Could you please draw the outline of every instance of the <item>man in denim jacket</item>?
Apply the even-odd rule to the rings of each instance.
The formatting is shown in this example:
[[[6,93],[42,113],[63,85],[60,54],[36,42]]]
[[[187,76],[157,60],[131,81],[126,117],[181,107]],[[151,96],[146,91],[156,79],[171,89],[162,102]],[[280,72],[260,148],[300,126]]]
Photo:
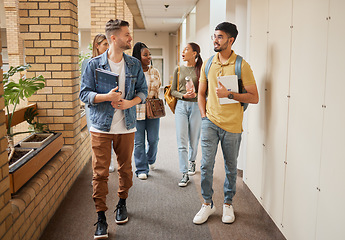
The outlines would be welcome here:
[[[111,145],[113,142],[113,147],[116,154],[118,163],[119,185],[118,193],[119,199],[116,209],[115,222],[121,224],[128,222],[126,204],[126,200],[129,190],[132,185],[132,172],[131,159],[134,146],[134,139],[136,128],[136,109],[135,105],[145,101],[147,94],[147,86],[144,74],[142,70],[141,63],[136,59],[123,53],[123,51],[131,48],[131,44],[132,38],[130,34],[128,22],[116,19],[117,20],[109,20],[106,25],[106,34],[109,45],[109,49],[101,55],[90,60],[82,77],[80,94],[80,98],[90,110],[91,129],[90,127],[92,149],[93,185],[93,198],[98,216],[97,226],[94,239],[103,239],[108,237],[108,233],[105,212],[108,209],[106,205],[106,196],[108,193],[108,184],[109,168],[111,157]],[[98,83],[96,77],[96,70],[98,67],[119,74],[117,87],[113,89],[114,84],[106,82]]]

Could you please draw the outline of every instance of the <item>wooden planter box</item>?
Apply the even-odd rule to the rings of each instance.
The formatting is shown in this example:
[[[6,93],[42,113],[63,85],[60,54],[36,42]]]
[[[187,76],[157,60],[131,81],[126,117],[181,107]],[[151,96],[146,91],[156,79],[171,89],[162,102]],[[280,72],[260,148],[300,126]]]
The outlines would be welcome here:
[[[54,136],[54,134],[52,133],[34,133],[24,139],[19,143],[20,147],[25,148],[38,148],[44,144],[45,142],[49,141],[50,138]],[[47,137],[44,140],[35,142],[31,142],[31,140],[36,136],[43,137]]]
[[[34,151],[29,154],[25,157],[20,162],[15,164],[9,169],[10,183],[10,188],[12,194],[16,192],[33,176],[58,152],[60,151],[63,145],[63,138],[61,133],[54,133],[53,137],[50,137],[48,141],[44,143],[39,147],[34,149]]]

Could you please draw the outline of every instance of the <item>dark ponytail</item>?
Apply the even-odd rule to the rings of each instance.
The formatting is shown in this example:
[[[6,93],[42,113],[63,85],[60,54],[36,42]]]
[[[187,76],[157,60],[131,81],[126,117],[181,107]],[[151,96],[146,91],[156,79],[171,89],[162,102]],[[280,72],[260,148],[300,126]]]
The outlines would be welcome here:
[[[145,46],[147,45],[141,42],[138,42],[134,45],[133,49],[132,56],[136,58],[141,62],[141,53],[142,49],[147,48],[149,47]]]
[[[198,87],[199,83],[200,73],[203,62],[203,61],[200,54],[200,46],[197,44],[193,42],[189,42],[191,43],[188,43],[196,53],[196,55],[195,59],[197,59],[195,67],[196,74],[197,78],[197,82],[198,82],[197,86],[195,86],[196,90],[197,93],[198,91]]]

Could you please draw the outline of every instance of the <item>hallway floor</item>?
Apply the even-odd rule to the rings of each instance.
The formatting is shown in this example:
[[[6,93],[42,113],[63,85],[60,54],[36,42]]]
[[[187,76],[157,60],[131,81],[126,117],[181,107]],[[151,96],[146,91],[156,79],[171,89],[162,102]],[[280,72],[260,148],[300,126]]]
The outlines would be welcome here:
[[[109,226],[109,239],[129,240],[136,239],[144,240],[177,239],[181,240],[188,239],[202,240],[206,239],[261,240],[281,240],[285,238],[239,176],[237,180],[237,191],[234,201],[236,220],[233,224],[225,224],[221,222],[223,195],[224,169],[221,149],[219,149],[216,161],[213,186],[214,190],[214,203],[217,208],[215,214],[211,215],[207,223],[200,225],[194,225],[191,220],[201,207],[202,199],[200,192],[200,162],[201,154],[200,145],[197,160],[197,173],[193,176],[187,187],[182,188],[177,185],[182,176],[179,172],[175,130],[174,115],[167,109],[167,116],[161,119],[160,139],[156,165],[156,170],[151,172],[147,180],[140,180],[133,175],[134,183],[127,200],[127,207],[130,221],[124,225],[116,225],[114,219],[114,211],[118,198],[116,193],[118,184],[117,172],[110,173],[109,182],[109,193],[106,201],[109,209],[106,213]],[[93,239],[95,229],[93,225],[97,219],[92,197],[92,188],[91,183],[92,173],[90,160],[80,175],[53,217],[42,235],[41,240]],[[133,162],[133,170],[135,170],[134,161]]]

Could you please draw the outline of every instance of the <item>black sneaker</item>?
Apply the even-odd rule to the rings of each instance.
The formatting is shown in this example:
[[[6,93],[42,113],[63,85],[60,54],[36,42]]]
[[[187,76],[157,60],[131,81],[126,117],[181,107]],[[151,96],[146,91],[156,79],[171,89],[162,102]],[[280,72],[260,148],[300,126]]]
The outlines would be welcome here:
[[[195,162],[189,162],[188,175],[193,175],[197,172],[195,170],[196,166]]]
[[[102,219],[99,219],[97,223],[94,224],[94,226],[97,225],[96,230],[94,235],[94,239],[108,239],[108,225],[106,221]]]
[[[120,204],[120,203],[116,206],[115,213],[116,211],[115,216],[116,214],[115,218],[115,222],[118,224],[123,224],[128,222],[128,219],[126,205],[124,204]]]
[[[184,187],[187,186],[187,185],[189,181],[189,177],[187,173],[184,173],[182,178],[178,184],[180,187]]]

